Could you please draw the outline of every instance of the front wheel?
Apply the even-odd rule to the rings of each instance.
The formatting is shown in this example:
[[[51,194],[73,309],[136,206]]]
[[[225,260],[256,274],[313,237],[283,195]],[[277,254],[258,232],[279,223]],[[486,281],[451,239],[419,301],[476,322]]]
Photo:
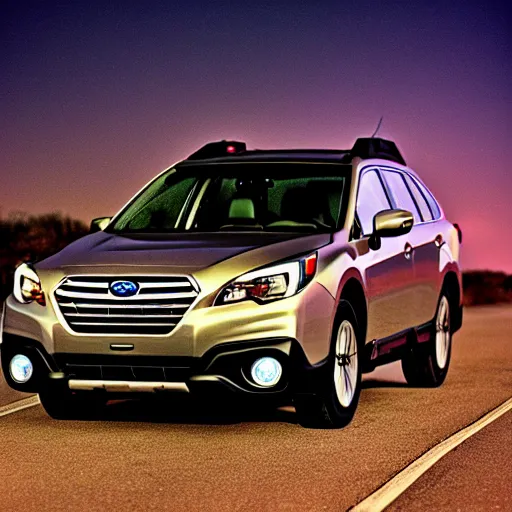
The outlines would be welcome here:
[[[356,318],[350,305],[346,304],[340,308],[334,328],[329,358],[326,365],[324,373],[319,382],[317,391],[311,394],[299,394],[294,397],[294,401],[299,423],[303,426],[321,428],[340,428],[349,424],[353,417],[358,404],[361,388],[361,367],[359,346],[361,346],[360,332]]]
[[[444,381],[448,371],[451,354],[451,346],[452,336],[450,318],[450,302],[447,293],[444,291],[440,298],[429,341],[416,345],[402,358],[402,367],[405,378],[409,385],[417,387],[439,387]]]
[[[93,392],[73,393],[69,390],[44,390],[39,393],[39,397],[41,404],[47,413],[51,418],[64,420],[93,419],[99,416],[105,406],[107,401],[105,397],[97,395]]]

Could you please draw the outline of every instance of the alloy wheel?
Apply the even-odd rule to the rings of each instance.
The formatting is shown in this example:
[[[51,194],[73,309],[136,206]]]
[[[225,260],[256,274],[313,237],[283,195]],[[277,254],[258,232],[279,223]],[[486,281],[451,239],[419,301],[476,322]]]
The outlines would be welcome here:
[[[449,303],[447,298],[444,295],[441,299],[438,310],[436,321],[436,360],[440,369],[444,369],[447,363],[451,340],[450,325],[450,318]]]
[[[356,389],[358,376],[357,340],[353,325],[349,321],[345,320],[339,326],[336,340],[335,353],[334,378],[337,397],[340,404],[344,407],[349,407],[354,397]]]

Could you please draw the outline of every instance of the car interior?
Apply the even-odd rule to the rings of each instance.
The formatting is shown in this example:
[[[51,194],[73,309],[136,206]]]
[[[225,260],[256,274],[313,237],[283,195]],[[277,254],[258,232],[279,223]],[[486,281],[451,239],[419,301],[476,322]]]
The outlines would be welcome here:
[[[326,179],[303,179],[273,180],[268,178],[257,180],[224,180],[219,192],[213,200],[205,197],[194,224],[195,229],[222,230],[264,230],[279,231],[283,230],[302,231],[332,230],[336,228],[340,210],[343,182],[340,178]]]
[[[342,197],[344,186],[344,178],[339,176],[298,178],[220,177],[190,178],[177,181],[171,185],[166,182],[138,204],[134,203],[132,212],[127,212],[127,220],[121,224],[122,230],[131,231],[156,231],[163,232],[181,229],[199,231],[313,231],[331,231],[336,229],[341,210]]]

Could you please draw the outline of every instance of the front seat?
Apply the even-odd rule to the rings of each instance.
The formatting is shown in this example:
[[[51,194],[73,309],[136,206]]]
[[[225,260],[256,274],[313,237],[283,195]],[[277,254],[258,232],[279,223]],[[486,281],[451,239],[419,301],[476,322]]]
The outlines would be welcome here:
[[[308,183],[306,188],[308,195],[310,207],[310,211],[315,222],[329,228],[334,228],[336,224],[336,219],[339,214],[340,199],[343,183],[338,180],[329,180],[315,180]]]
[[[246,229],[255,230],[263,229],[263,226],[257,223],[255,216],[255,209],[254,202],[248,198],[236,198],[232,200],[230,205],[227,223],[219,228],[222,230],[244,230]]]
[[[281,220],[268,224],[267,228],[277,228],[281,227],[285,228],[308,229],[314,229],[318,226],[312,223],[312,217],[309,206],[310,204],[308,192],[305,187],[289,188],[283,195],[281,206]]]

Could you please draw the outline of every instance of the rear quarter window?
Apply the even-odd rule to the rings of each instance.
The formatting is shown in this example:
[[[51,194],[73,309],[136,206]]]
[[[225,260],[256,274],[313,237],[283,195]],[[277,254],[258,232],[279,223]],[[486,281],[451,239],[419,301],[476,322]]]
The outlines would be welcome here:
[[[413,196],[422,216],[423,221],[427,222],[433,220],[433,213],[430,207],[424,194],[418,186],[416,182],[407,174],[405,176],[406,181]]]
[[[413,181],[421,192],[422,192],[426,199],[431,210],[434,220],[440,219],[441,215],[441,211],[436,199],[430,190],[418,180],[413,176],[411,176],[412,181]]]

